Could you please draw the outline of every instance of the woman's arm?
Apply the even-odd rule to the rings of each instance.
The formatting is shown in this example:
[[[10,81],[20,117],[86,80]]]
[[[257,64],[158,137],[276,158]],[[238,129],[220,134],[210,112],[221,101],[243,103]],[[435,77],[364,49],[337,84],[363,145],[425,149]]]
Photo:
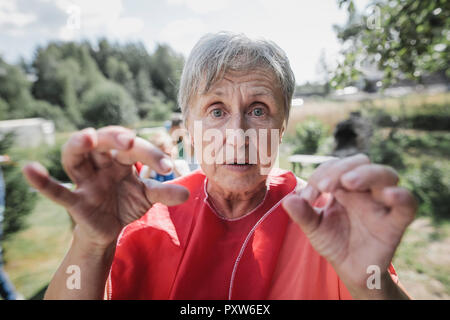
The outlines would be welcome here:
[[[107,247],[102,247],[86,242],[79,233],[79,230],[75,229],[74,236],[71,246],[63,261],[54,275],[46,292],[44,299],[69,299],[100,300],[104,298],[105,286],[113,259],[115,250],[115,242]]]

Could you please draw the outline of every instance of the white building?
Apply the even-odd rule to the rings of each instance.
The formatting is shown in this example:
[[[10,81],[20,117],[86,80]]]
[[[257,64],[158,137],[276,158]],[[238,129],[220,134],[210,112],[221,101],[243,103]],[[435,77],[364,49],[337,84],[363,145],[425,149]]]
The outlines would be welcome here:
[[[44,143],[49,145],[53,145],[55,141],[54,133],[55,129],[54,123],[53,121],[40,118],[31,118],[27,119],[20,119],[0,121],[0,136],[9,132],[15,132],[14,142],[14,146],[27,147],[36,147]]]

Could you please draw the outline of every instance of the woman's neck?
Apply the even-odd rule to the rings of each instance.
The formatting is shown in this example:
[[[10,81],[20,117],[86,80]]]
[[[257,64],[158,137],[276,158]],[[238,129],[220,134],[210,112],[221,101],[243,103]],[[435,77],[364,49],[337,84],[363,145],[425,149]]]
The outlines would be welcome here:
[[[207,188],[208,197],[218,213],[228,219],[236,219],[255,209],[264,199],[267,191],[266,184],[264,180],[258,187],[251,191],[238,193],[234,191],[228,191],[221,188],[210,181],[208,181]]]

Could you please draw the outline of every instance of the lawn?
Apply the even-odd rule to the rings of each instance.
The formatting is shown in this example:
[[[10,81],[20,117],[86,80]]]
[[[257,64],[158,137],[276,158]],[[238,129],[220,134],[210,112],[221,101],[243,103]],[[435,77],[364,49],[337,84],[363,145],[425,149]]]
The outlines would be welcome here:
[[[39,196],[36,206],[31,214],[26,218],[27,228],[16,233],[11,238],[4,242],[6,264],[5,268],[12,281],[20,293],[22,293],[26,299],[31,299],[43,289],[49,282],[53,273],[55,272],[70,244],[71,238],[70,220],[65,210],[61,207],[56,205],[42,196]]]

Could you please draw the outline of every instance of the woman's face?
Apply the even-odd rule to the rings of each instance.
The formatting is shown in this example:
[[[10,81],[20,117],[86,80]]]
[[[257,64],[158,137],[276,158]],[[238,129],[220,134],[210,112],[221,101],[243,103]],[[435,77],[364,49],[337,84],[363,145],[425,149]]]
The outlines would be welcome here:
[[[251,192],[263,184],[271,167],[273,166],[284,129],[285,117],[283,96],[277,80],[271,72],[260,69],[247,72],[228,72],[223,79],[218,81],[205,93],[199,93],[191,99],[187,123],[190,135],[193,137],[196,156],[201,165],[202,169],[210,181],[225,190],[233,192]]]

